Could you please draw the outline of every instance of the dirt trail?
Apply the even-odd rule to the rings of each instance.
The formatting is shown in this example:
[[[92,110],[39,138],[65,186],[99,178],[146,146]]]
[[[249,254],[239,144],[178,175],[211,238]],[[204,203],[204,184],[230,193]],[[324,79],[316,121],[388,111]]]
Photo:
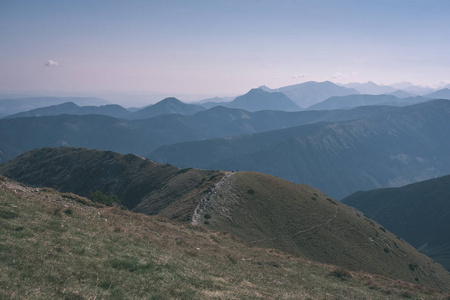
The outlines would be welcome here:
[[[192,225],[199,225],[199,221],[201,216],[201,214],[207,206],[208,202],[211,200],[211,196],[217,192],[217,191],[226,180],[230,177],[236,173],[234,172],[225,172],[225,174],[223,178],[217,183],[215,185],[211,190],[210,192],[205,195],[199,203],[194,211],[194,213],[192,219]]]
[[[291,235],[287,236],[280,236],[270,239],[262,239],[248,242],[251,243],[257,243],[265,241],[271,241],[279,239],[289,238],[308,232],[317,228],[325,225],[328,224],[338,216],[338,208],[339,207],[335,206],[335,212],[332,217],[328,219],[324,222],[314,225],[306,229],[301,230]]]

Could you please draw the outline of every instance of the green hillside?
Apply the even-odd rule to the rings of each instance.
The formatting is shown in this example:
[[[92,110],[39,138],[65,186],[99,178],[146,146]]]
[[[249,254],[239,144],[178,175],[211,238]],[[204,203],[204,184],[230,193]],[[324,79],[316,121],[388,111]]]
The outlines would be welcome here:
[[[421,251],[440,263],[450,271],[450,188],[450,176],[445,176],[397,188],[381,189],[355,193],[343,199],[344,203],[356,207],[370,217],[385,225],[388,229],[403,238]]]
[[[128,209],[149,214],[158,214],[173,204],[176,206],[171,211],[172,218],[178,218],[182,220],[189,220],[199,200],[203,195],[204,191],[211,187],[223,176],[223,172],[192,169],[180,169],[174,166],[156,163],[133,154],[125,155],[109,151],[90,150],[82,148],[43,148],[28,152],[0,167],[0,173],[30,185],[42,187],[46,186],[55,188],[63,192],[71,192],[85,197],[98,190],[106,194],[116,195]]]
[[[161,165],[133,155],[123,155],[110,152],[73,148],[44,148],[27,153],[0,168],[1,173],[16,180],[38,187],[49,186],[63,191],[89,195],[88,191],[98,190],[104,193],[117,195],[124,205],[133,210],[200,225],[221,232],[230,232],[252,246],[277,249],[301,257],[329,264],[337,265],[355,271],[359,270],[428,286],[442,288],[449,286],[450,276],[446,270],[398,238],[388,232],[384,228],[343,204],[328,197],[321,192],[308,186],[299,185],[268,175],[249,172],[226,172],[189,169],[181,170],[171,165]]]
[[[433,286],[445,278],[446,284],[450,283],[450,276],[443,268],[402,240],[384,229],[383,226],[367,218],[359,212],[327,196],[315,188],[304,185],[297,185],[275,177],[263,174],[250,172],[239,172],[228,176],[213,193],[206,202],[199,221],[209,228],[228,231],[238,236],[251,245],[278,249],[313,260],[342,266],[354,270],[363,270],[370,273],[379,274],[413,282],[418,281],[424,284]],[[411,270],[411,265],[418,267]]]
[[[328,265],[320,264],[298,257],[293,257],[282,252],[247,246],[230,234],[171,222],[166,220],[100,205],[72,194],[61,194],[49,188],[30,188],[0,177],[0,295],[1,299],[324,299],[403,299],[407,298],[446,299],[448,295],[437,290],[383,277],[360,272],[354,272]]]

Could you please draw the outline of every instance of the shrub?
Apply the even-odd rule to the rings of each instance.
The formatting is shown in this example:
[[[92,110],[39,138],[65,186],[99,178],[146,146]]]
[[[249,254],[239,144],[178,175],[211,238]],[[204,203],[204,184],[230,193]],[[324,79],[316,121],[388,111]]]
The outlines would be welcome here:
[[[246,192],[251,195],[255,194],[255,190],[254,189],[250,189]]]
[[[73,210],[70,208],[66,208],[68,209],[64,210],[64,213],[67,215],[72,215],[73,214]]]
[[[330,198],[326,198],[326,200],[335,205],[337,205],[337,203],[331,199]],[[358,214],[357,216],[359,216]]]
[[[105,194],[100,191],[97,190],[93,192],[92,191],[90,192],[88,197],[94,202],[96,202],[109,206],[119,206],[120,204],[120,199],[115,195],[110,194],[110,195]]]
[[[380,227],[378,228],[384,232],[386,232],[386,229],[382,227]]]
[[[339,278],[342,280],[348,280],[352,278],[352,276],[350,272],[347,270],[339,267],[335,269],[328,275],[333,276]]]
[[[18,214],[16,212],[4,210],[0,210],[0,217],[4,219],[14,219],[18,217]]]
[[[204,216],[205,219],[210,219],[211,217],[212,216],[208,213],[207,212]]]
[[[417,264],[413,264],[411,263],[409,264],[409,268],[411,271],[415,271],[415,269],[417,266]]]
[[[390,252],[389,248],[385,247],[384,250],[384,252],[389,253]]]

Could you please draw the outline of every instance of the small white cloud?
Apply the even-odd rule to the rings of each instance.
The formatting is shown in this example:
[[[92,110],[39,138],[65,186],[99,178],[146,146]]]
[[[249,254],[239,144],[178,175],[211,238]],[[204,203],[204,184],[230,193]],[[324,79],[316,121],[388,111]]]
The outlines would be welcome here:
[[[59,63],[55,61],[51,60],[48,60],[45,64],[44,66],[50,67],[54,67],[59,65]]]
[[[352,78],[357,76],[357,73],[353,72],[345,73],[338,73],[340,72],[336,73],[331,77],[334,79],[345,79]]]
[[[300,74],[298,73],[293,75],[290,77],[295,79],[298,78],[303,78],[307,76],[306,74]]]

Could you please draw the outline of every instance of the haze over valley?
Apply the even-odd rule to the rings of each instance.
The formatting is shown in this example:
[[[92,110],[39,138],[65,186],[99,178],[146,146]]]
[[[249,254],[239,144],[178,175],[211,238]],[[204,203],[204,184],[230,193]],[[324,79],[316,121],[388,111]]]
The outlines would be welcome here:
[[[450,298],[450,65],[448,47],[450,3],[442,0],[432,1],[253,1],[77,1],[69,2],[46,0],[37,2],[7,1],[0,3],[0,193],[0,298],[11,299],[446,299]]]

